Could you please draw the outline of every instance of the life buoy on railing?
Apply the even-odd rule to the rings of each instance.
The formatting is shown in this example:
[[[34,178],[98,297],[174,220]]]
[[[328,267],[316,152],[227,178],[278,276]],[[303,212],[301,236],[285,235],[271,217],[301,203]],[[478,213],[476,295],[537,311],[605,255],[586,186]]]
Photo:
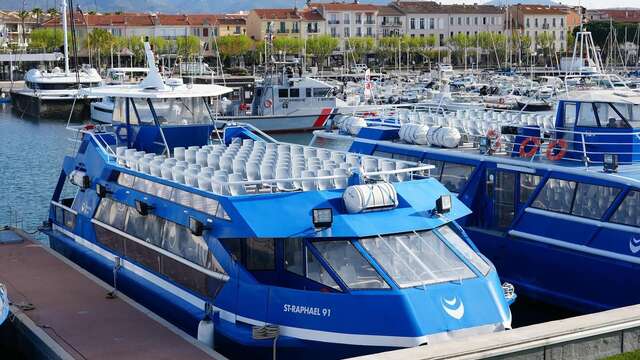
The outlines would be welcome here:
[[[537,137],[530,136],[521,142],[519,150],[519,156],[525,158],[532,158],[536,154],[540,147],[541,143],[540,139]],[[533,143],[533,147],[528,151],[525,151],[526,146],[527,146],[531,143]]]
[[[500,103],[498,104],[503,104],[505,103],[505,99],[502,97],[500,97],[498,101]]]
[[[271,99],[267,99],[266,101],[265,99],[264,106],[266,108],[271,108],[273,104],[272,100]]]
[[[249,108],[248,104],[242,103],[239,106],[239,110],[241,111],[245,111],[249,109]]]
[[[561,160],[566,154],[568,148],[568,144],[566,140],[562,139],[557,139],[550,142],[547,148],[546,152],[546,156],[548,160],[554,161]],[[558,152],[554,154],[554,151],[557,146],[561,147]]]
[[[88,124],[84,125],[82,129],[86,131],[90,131],[95,129],[97,127],[93,124]]]

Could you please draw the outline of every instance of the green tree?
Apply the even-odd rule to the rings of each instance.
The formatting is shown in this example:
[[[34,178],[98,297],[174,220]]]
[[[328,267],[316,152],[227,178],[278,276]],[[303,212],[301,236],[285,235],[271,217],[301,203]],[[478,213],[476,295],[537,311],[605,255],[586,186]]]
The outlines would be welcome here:
[[[40,28],[38,29],[34,29],[31,34],[31,41],[29,45],[30,48],[38,49],[42,49],[46,52],[51,52],[56,50],[60,48],[63,44],[63,30],[56,28]]]
[[[248,36],[244,35],[226,35],[217,38],[217,43],[220,55],[223,59],[223,61],[231,63],[231,59],[237,58],[239,64],[241,59],[241,58],[249,52],[252,48],[254,44],[252,40]]]
[[[199,38],[195,36],[183,36],[176,39],[177,53],[178,55],[188,59],[194,56],[200,52],[201,47]]]
[[[347,51],[351,53],[355,62],[358,63],[364,63],[363,59],[365,55],[371,53],[375,48],[375,42],[374,38],[370,37],[354,37],[345,39]]]
[[[38,27],[41,25],[41,18],[44,13],[44,11],[40,8],[36,7],[31,10],[31,14],[33,14],[36,18],[36,23]]]
[[[457,59],[464,63],[465,67],[467,66],[467,49],[475,44],[472,38],[463,33],[458,33],[451,37],[447,41],[449,46],[453,52]]]
[[[322,36],[313,37],[307,40],[307,53],[313,55],[316,60],[316,64],[320,67],[324,66],[327,59],[333,52],[337,48],[339,43],[338,39],[328,35],[320,35]]]
[[[112,34],[106,30],[99,28],[95,29],[86,36],[84,46],[91,51],[97,55],[98,68],[102,67],[101,66],[101,59],[104,54],[109,54],[115,42],[115,40]]]
[[[54,8],[49,8],[46,12],[49,17],[52,18],[58,16],[59,14],[58,10]]]
[[[149,43],[152,47],[154,51],[154,53],[159,54],[165,54],[169,52],[170,51],[171,43],[164,38],[162,37],[150,37],[149,39]]]
[[[27,44],[26,31],[25,24],[26,20],[31,14],[30,12],[25,10],[21,10],[17,15],[19,18],[21,22],[22,32],[22,39],[23,43]]]
[[[396,61],[397,57],[395,56],[398,52],[400,48],[401,38],[397,36],[386,36],[388,37],[383,37],[378,41],[378,45],[376,51],[377,56],[380,58],[382,64],[386,63],[390,59],[394,59],[393,64],[397,65]]]
[[[275,52],[281,52],[285,58],[287,54],[292,54],[299,53],[304,46],[304,40],[298,38],[288,37],[276,37],[273,41],[273,48]]]

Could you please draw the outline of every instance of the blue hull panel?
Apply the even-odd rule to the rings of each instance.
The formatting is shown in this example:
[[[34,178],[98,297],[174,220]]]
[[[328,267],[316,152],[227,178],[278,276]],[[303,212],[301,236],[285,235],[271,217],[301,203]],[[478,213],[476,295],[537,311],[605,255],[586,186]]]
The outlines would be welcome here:
[[[483,231],[478,231],[473,228],[464,228],[474,240],[480,251],[488,257],[500,271],[501,277],[515,286],[519,293],[534,299],[553,304],[579,312],[593,312],[640,303],[640,294],[634,286],[628,286],[635,283],[640,275],[640,266],[602,257],[569,250],[542,243],[516,238],[496,236]]]

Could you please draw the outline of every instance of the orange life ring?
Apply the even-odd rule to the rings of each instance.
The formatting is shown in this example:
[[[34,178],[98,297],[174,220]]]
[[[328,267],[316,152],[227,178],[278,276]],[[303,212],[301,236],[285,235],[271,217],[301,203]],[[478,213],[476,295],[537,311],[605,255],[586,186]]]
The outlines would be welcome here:
[[[540,147],[541,143],[540,139],[537,137],[530,136],[521,142],[519,150],[519,156],[525,158],[532,158],[536,154]],[[528,151],[525,151],[526,146],[530,144],[528,143],[533,143],[534,146]]]
[[[265,100],[264,104],[265,108],[271,108],[273,104],[272,100],[270,99],[266,99],[268,100]]]
[[[546,152],[546,156],[548,160],[554,161],[561,160],[566,154],[568,147],[568,143],[563,139],[558,139],[551,141],[548,146]],[[560,150],[555,154],[553,154],[554,149],[558,145],[560,146]]]

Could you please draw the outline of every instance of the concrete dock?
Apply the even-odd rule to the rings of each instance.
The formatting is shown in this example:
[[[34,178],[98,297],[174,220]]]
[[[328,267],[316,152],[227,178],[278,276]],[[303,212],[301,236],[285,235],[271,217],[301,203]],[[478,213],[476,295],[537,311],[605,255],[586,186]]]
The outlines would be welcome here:
[[[442,343],[393,351],[355,358],[361,360],[402,360],[406,359],[427,360],[452,359],[507,359],[530,360],[596,360],[626,352],[640,350],[640,304],[622,308],[519,328],[501,333],[488,334]]]
[[[6,284],[11,304],[11,315],[2,327],[12,326],[12,335],[27,348],[29,358],[62,359],[225,359],[221,355],[208,348],[172,325],[158,317],[119,292],[115,299],[106,296],[112,289],[101,281],[42,244],[33,240],[24,232],[14,229],[0,229],[0,238],[19,240],[0,243],[0,283]]]

